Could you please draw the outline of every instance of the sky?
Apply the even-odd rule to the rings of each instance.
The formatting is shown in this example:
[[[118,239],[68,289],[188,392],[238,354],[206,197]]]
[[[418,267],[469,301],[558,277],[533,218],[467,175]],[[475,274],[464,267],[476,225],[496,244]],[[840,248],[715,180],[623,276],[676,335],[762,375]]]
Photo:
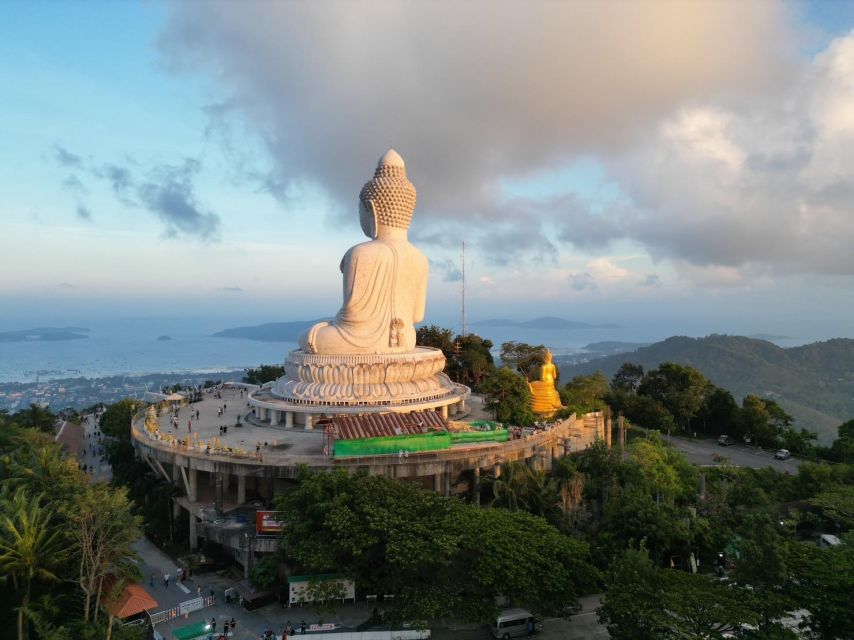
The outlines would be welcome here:
[[[661,324],[664,333],[776,333],[812,339],[851,335],[854,307],[854,2],[430,2],[94,1],[71,3],[11,1],[0,3],[0,324],[12,328],[34,319],[59,325],[89,316],[213,316],[259,322],[315,318],[333,314],[341,303],[340,256],[361,238],[357,216],[357,194],[387,147],[402,154],[419,198],[409,238],[431,258],[427,320],[459,328],[461,244],[465,240],[468,318],[560,316],[582,321]]]

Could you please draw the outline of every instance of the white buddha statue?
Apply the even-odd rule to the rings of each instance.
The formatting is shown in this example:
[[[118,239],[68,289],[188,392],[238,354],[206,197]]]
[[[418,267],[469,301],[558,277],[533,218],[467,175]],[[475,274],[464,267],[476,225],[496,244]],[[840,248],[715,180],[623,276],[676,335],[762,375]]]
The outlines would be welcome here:
[[[360,191],[360,227],[371,240],[351,247],[343,257],[340,268],[343,275],[343,305],[333,320],[316,324],[300,337],[300,347],[304,352],[320,354],[378,354],[399,353],[413,350],[416,342],[414,325],[424,319],[429,260],[407,240],[407,232],[416,203],[416,190],[407,177],[403,158],[391,149],[379,160],[374,176]]]

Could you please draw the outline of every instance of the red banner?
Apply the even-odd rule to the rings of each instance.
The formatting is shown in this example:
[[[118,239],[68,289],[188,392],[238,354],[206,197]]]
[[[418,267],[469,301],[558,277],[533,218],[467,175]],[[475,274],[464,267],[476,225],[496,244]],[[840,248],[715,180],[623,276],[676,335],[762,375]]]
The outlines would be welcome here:
[[[284,522],[280,518],[284,513],[275,511],[259,511],[256,512],[256,528],[257,534],[261,535],[280,534],[284,528]]]

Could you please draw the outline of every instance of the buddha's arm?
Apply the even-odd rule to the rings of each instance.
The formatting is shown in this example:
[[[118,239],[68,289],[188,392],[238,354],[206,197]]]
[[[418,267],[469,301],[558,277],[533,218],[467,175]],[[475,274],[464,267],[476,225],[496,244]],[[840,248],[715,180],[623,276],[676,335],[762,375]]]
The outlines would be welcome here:
[[[417,293],[413,315],[413,325],[423,321],[425,316],[426,298],[428,279],[428,271],[429,267],[425,257],[423,261],[422,271],[419,278]]]

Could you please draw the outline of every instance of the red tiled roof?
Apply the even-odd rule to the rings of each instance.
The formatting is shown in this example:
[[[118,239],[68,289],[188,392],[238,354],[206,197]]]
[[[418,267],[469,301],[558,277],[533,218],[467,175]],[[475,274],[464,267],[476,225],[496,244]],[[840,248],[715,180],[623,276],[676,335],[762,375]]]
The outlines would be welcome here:
[[[431,410],[420,412],[414,412],[406,414],[393,412],[378,414],[366,414],[353,416],[345,415],[322,419],[318,422],[318,426],[326,426],[331,423],[335,428],[335,437],[339,440],[348,440],[387,436],[420,434],[435,431],[447,431],[447,424],[438,412]]]
[[[77,423],[63,421],[60,424],[55,437],[55,442],[60,444],[69,455],[77,457],[79,454],[84,435],[83,427]]]
[[[158,603],[141,585],[134,583],[127,583],[116,600],[111,599],[112,586],[116,583],[114,577],[110,575],[105,578],[101,600],[104,607],[116,618],[123,619],[157,607]]]

